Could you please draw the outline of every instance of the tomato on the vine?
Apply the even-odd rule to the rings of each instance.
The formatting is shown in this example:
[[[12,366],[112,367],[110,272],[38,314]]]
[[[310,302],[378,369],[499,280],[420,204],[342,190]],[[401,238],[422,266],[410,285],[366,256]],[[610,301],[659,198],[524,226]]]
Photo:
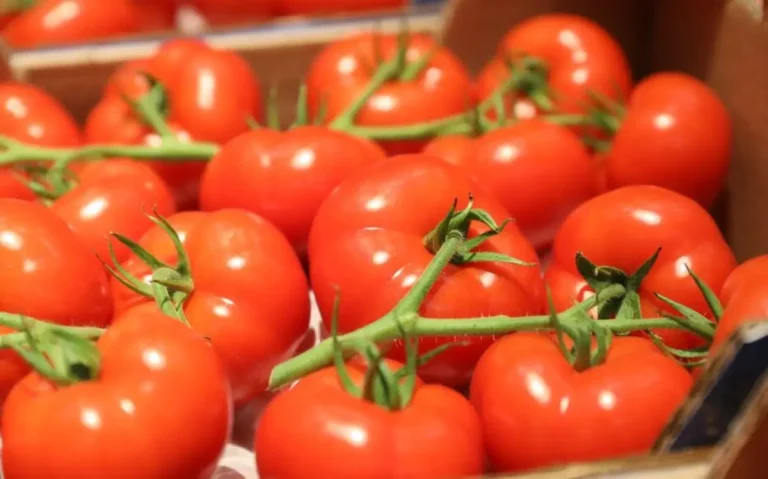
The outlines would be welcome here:
[[[509,218],[509,213],[485,190],[470,180],[458,169],[434,157],[423,155],[402,155],[367,167],[347,178],[322,204],[311,229],[309,247],[311,282],[325,325],[329,326],[335,297],[338,288],[340,301],[338,324],[340,332],[348,332],[372,322],[390,311],[411,287],[433,257],[423,238],[442,222],[454,201],[458,200],[458,211],[467,206],[467,196],[474,194],[474,207],[485,210],[499,223]],[[419,313],[432,318],[462,318],[500,314],[515,316],[540,313],[545,305],[539,266],[522,266],[492,262],[479,262],[447,266]],[[469,338],[470,345],[450,349],[428,363],[419,372],[424,379],[457,386],[468,383],[475,361],[494,338],[488,337]],[[511,256],[530,263],[538,262],[534,249],[512,223],[505,230],[479,246],[478,251],[491,251]],[[421,352],[451,340],[444,338],[420,338]],[[473,238],[489,228],[473,221],[467,234]],[[396,347],[392,354],[402,359],[402,348]]]
[[[639,83],[630,96],[625,113],[605,155],[606,186],[610,189],[633,184],[653,184],[676,191],[694,199],[706,207],[710,207],[724,187],[730,160],[732,133],[731,119],[726,108],[715,92],[703,82],[684,74],[676,73],[660,73],[651,76]]]
[[[366,165],[385,160],[387,156],[374,143],[323,127],[315,126],[302,126],[283,132],[265,129],[259,129],[242,134],[228,143],[209,161],[201,182],[200,209],[213,211],[225,208],[241,208],[255,213],[272,222],[283,232],[299,253],[304,254],[311,225],[319,206],[328,194],[345,178]]]
[[[412,34],[408,35],[405,70],[427,57],[428,61],[421,71],[411,79],[400,77],[387,82],[371,96],[355,118],[355,124],[362,126],[404,126],[442,119],[463,113],[472,105],[472,85],[468,72],[458,59],[447,49],[439,47],[435,40],[426,35]],[[361,34],[332,43],[317,55],[309,70],[307,83],[310,111],[316,117],[325,105],[325,121],[331,121],[347,108],[359,97],[370,81],[380,62],[394,59],[398,48],[398,35],[378,34]],[[424,145],[423,141],[387,141],[381,143],[390,154],[411,153],[418,152]]]
[[[470,388],[470,399],[480,415],[487,455],[495,472],[512,472],[573,462],[587,462],[648,452],[666,424],[687,396],[694,380],[684,368],[662,353],[648,340],[635,337],[618,337],[613,339],[605,362],[578,373],[565,358],[552,337],[533,333],[517,333],[500,339],[485,352],[477,364]]]
[[[546,95],[554,111],[562,113],[586,113],[593,102],[590,93],[597,93],[616,99],[626,98],[632,86],[631,72],[626,57],[619,44],[602,27],[583,17],[567,14],[546,14],[529,19],[518,24],[509,31],[500,43],[498,54],[477,77],[477,94],[480,100],[485,99],[511,74],[507,60],[514,62],[521,55],[531,56],[544,61],[547,73],[545,85],[531,85],[535,93]],[[504,97],[507,110],[520,118],[529,118],[537,115],[541,109],[527,91],[513,91]]]
[[[1,36],[13,48],[31,48],[49,45],[81,43],[96,39],[108,38],[141,31],[141,20],[133,0],[111,0],[107,2],[103,0],[42,0],[9,23],[2,31]]]
[[[460,135],[448,135],[438,137],[430,141],[423,149],[422,153],[437,157],[453,165],[458,166],[462,165],[465,161],[466,156],[470,153],[475,144],[476,138]]]
[[[459,149],[446,150],[439,146],[426,147],[425,152],[435,151],[447,161],[456,164],[478,183],[490,190],[509,213],[521,230],[538,250],[550,245],[561,222],[577,206],[597,193],[597,165],[575,134],[566,128],[538,119],[530,119],[494,130],[475,140],[448,140],[437,138],[435,142],[459,142]]]
[[[121,478],[169,479],[181,477],[193,479],[209,478],[214,473],[229,436],[232,413],[230,394],[225,375],[215,354],[205,340],[181,324],[157,311],[133,316],[116,322],[99,341],[100,369],[92,379],[61,386],[35,373],[29,375],[16,386],[8,397],[2,419],[3,455],[3,473],[8,479],[47,478]],[[46,451],[42,461],[40,451]]]
[[[443,386],[417,383],[412,401],[402,409],[391,411],[377,404],[353,396],[341,386],[336,368],[326,368],[303,378],[292,388],[281,393],[267,405],[257,427],[254,447],[260,476],[296,479],[321,475],[329,477],[403,478],[411,477],[434,478],[476,476],[483,472],[483,455],[482,434],[477,415],[468,401],[456,391]],[[359,386],[363,384],[366,367],[350,364],[348,370],[351,380]]]
[[[222,361],[231,383],[235,405],[243,405],[264,391],[271,368],[294,353],[309,327],[309,291],[306,277],[300,262],[289,242],[272,224],[258,216],[243,210],[227,209],[209,213],[185,213],[183,221],[189,228],[181,239],[188,257],[191,274],[186,279],[190,292],[183,309],[191,327],[201,335],[208,338]],[[166,264],[175,265],[179,260],[174,249],[168,248],[168,241],[157,240],[162,233],[156,225],[139,242],[144,248]],[[133,308],[154,307],[149,298],[139,302],[121,286],[116,286],[115,296],[124,302],[115,309],[130,312]],[[136,256],[131,256],[122,266],[137,278],[147,281],[151,269]],[[177,221],[173,216],[169,220],[172,226]],[[134,305],[124,309],[127,302]]]
[[[581,251],[594,265],[615,267],[631,275],[661,247],[660,253],[653,267],[643,281],[639,291],[643,316],[653,318],[664,312],[675,313],[653,293],[658,293],[704,314],[710,314],[706,301],[686,267],[690,269],[718,294],[736,264],[734,256],[714,221],[707,211],[694,201],[678,193],[655,186],[629,186],[605,193],[586,202],[574,210],[565,221],[555,237],[552,262],[545,272],[545,281],[551,289],[556,308],[561,312],[593,293],[585,279],[580,276],[575,265],[576,254]],[[667,344],[674,347],[688,349],[699,345],[698,337],[680,330],[665,330],[659,332]]]
[[[104,261],[109,261],[110,257],[108,243],[112,243],[115,255],[118,261],[126,260],[129,251],[124,245],[109,238],[109,234],[114,232],[136,241],[154,224],[147,218],[146,213],[154,211],[161,215],[169,215],[175,213],[175,204],[169,188],[157,174],[147,165],[128,159],[115,159],[88,164],[78,174],[78,183],[74,188],[54,201],[51,208],[68,223],[71,229]]]

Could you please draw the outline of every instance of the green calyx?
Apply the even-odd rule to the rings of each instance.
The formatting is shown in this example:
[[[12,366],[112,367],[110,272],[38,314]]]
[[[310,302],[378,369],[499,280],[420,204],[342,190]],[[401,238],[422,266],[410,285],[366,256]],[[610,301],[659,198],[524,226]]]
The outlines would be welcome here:
[[[48,167],[38,164],[19,167],[20,172],[17,176],[18,180],[26,185],[35,195],[40,201],[47,205],[51,204],[56,200],[70,191],[78,185],[78,178],[70,168],[68,162],[61,162]]]
[[[114,238],[123,244],[140,260],[152,269],[152,277],[149,284],[134,276],[121,265],[115,256],[111,241],[109,245],[111,264],[103,264],[121,284],[135,293],[148,298],[153,298],[162,312],[188,325],[183,309],[184,301],[195,291],[189,264],[189,258],[178,234],[166,219],[156,214],[146,216],[164,231],[171,238],[177,257],[176,265],[169,265],[160,260],[134,241],[117,233],[111,234]]]
[[[499,226],[487,211],[473,207],[474,199],[470,193],[467,206],[462,211],[455,211],[459,200],[455,200],[448,213],[437,227],[428,233],[423,240],[425,247],[433,254],[439,250],[450,234],[459,234],[463,240],[450,262],[456,264],[463,264],[475,262],[502,262],[527,266],[534,265],[506,255],[497,253],[475,251],[481,244],[502,232],[504,228],[511,220],[506,218]],[[488,229],[484,232],[469,239],[470,227],[473,222],[479,222]]]

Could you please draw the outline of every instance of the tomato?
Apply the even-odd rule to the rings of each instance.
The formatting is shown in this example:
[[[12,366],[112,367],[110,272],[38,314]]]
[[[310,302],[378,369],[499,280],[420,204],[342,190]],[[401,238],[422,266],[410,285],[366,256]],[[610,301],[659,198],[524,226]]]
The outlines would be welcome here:
[[[486,66],[477,78],[477,94],[482,99],[487,98],[510,74],[504,57],[514,58],[523,54],[543,60],[547,66],[546,86],[551,92],[549,96],[555,111],[566,113],[586,113],[592,104],[590,92],[597,92],[612,98],[626,98],[632,86],[631,72],[626,58],[619,44],[602,27],[587,19],[579,16],[566,14],[548,14],[535,17],[519,23],[508,32],[499,45],[499,55]],[[506,97],[507,109],[521,118],[529,118],[537,114],[538,109],[525,92],[514,92]]]
[[[426,145],[422,151],[425,154],[435,156],[453,165],[458,166],[462,165],[465,161],[465,157],[468,155],[475,144],[475,139],[470,137],[458,135],[448,135],[435,138]]]
[[[169,188],[149,166],[127,159],[96,162],[88,165],[79,173],[79,182],[76,187],[59,198],[52,205],[52,210],[67,221],[69,225],[102,260],[110,263],[109,242],[113,244],[116,257],[118,261],[126,259],[129,251],[124,245],[109,238],[110,233],[115,232],[136,241],[154,224],[147,218],[146,214],[155,211],[161,215],[169,215],[175,212],[175,204]]]
[[[154,64],[150,59],[142,58],[143,59],[132,60],[121,65],[109,76],[104,92],[104,97],[116,96],[119,97],[126,96],[130,98],[137,98],[149,91],[151,85],[146,75],[154,75]]]
[[[189,256],[194,290],[184,304],[184,311],[191,327],[204,337],[208,338],[221,359],[232,385],[234,402],[239,407],[265,390],[271,368],[294,353],[309,326],[309,290],[302,267],[289,242],[271,223],[246,211],[230,209],[185,218],[190,227],[184,238],[185,249]],[[167,256],[166,243],[153,240],[158,234],[156,226],[140,241],[149,251],[168,264],[174,264],[176,253]],[[124,264],[125,268],[140,278],[145,278],[149,271],[132,256]],[[131,296],[115,292],[125,300]],[[159,245],[159,251],[154,251],[154,245]]]
[[[176,84],[179,78],[179,73],[183,64],[198,51],[210,49],[203,40],[196,38],[186,38],[185,37],[168,40],[162,43],[149,61],[150,63],[150,71],[165,85],[169,87]]]
[[[482,434],[477,416],[468,401],[457,392],[440,385],[417,385],[413,399],[405,408],[393,411],[351,395],[341,387],[335,368],[328,368],[305,377],[293,388],[283,392],[267,405],[257,427],[254,447],[258,461],[257,465],[260,477],[301,478],[321,475],[328,477],[403,478],[409,477],[432,478],[476,476],[483,472],[483,455]],[[363,384],[364,367],[348,367],[350,376],[357,385]]]
[[[279,0],[279,10],[282,15],[313,15],[342,12],[357,12],[401,8],[407,6],[407,0]]]
[[[311,224],[321,202],[345,177],[369,164],[386,159],[385,153],[371,142],[319,126],[303,126],[284,132],[262,129],[244,133],[225,145],[209,162],[201,184],[200,204],[202,209],[210,211],[226,208],[242,208],[257,214],[270,221],[282,231],[300,253],[304,254]]]
[[[721,348],[723,343],[742,325],[749,322],[760,321],[768,317],[768,255],[763,255],[749,260],[739,266],[729,275],[722,288],[720,297],[725,307],[723,314],[718,323],[715,336],[710,350],[711,354],[717,353]]]
[[[530,119],[492,131],[479,138],[463,149],[464,155],[459,157],[456,151],[449,151],[447,161],[458,163],[465,172],[491,191],[515,220],[518,226],[536,248],[541,249],[550,246],[558,227],[565,217],[579,204],[597,194],[597,166],[576,135],[566,128],[537,119]]]
[[[270,17],[274,14],[276,7],[276,3],[282,0],[189,0],[188,3],[196,8],[205,18],[212,25],[222,25],[249,22],[263,20]]]
[[[714,91],[701,81],[687,75],[676,73],[660,73],[647,78],[639,84],[630,97],[626,113],[606,155],[605,163],[607,186],[613,188],[634,184],[654,184],[685,194],[707,207],[711,206],[725,184],[731,151],[732,129],[729,113]]]
[[[97,477],[158,479],[211,477],[228,439],[232,414],[229,391],[223,371],[212,349],[205,341],[178,322],[157,312],[119,319],[98,342],[101,364],[98,378],[61,387],[35,374],[31,374],[15,387],[8,399],[2,419],[3,454],[3,473],[8,479],[43,478]],[[173,398],[172,407],[168,407],[169,398]]]
[[[661,247],[661,251],[655,264],[644,280],[639,291],[644,317],[658,317],[661,312],[673,312],[652,294],[659,293],[704,314],[709,312],[703,296],[686,270],[686,265],[718,294],[726,279],[736,265],[734,256],[710,215],[696,202],[675,192],[654,186],[629,186],[605,193],[582,204],[565,221],[555,237],[552,262],[545,274],[545,281],[552,291],[555,306],[561,312],[592,293],[586,282],[577,272],[574,259],[577,252],[581,252],[596,265],[616,267],[631,275]],[[691,349],[699,344],[697,337],[680,329],[660,332],[666,343],[673,347]]]
[[[178,0],[132,0],[136,11],[141,31],[155,31],[169,29],[175,27],[175,20]]]
[[[410,288],[433,257],[423,243],[424,236],[439,224],[446,215],[453,201],[458,198],[460,210],[466,206],[468,193],[474,194],[475,207],[485,210],[499,223],[510,216],[487,192],[466,178],[461,171],[436,158],[425,155],[402,155],[371,165],[347,178],[321,205],[310,232],[309,255],[311,282],[325,325],[329,326],[337,286],[340,293],[339,332],[349,332],[370,323],[390,311]],[[422,316],[436,318],[462,318],[502,314],[517,316],[540,313],[543,308],[543,287],[538,266],[521,266],[488,262],[448,266],[420,310]],[[452,348],[423,367],[419,373],[425,380],[456,386],[467,384],[476,360],[493,339],[489,337],[472,338],[469,346]],[[478,250],[500,252],[528,262],[537,263],[536,252],[514,225],[510,224],[503,232],[482,244]],[[451,339],[421,338],[421,352]],[[478,223],[473,223],[468,233],[472,237],[487,230]],[[391,354],[402,359],[402,350],[397,347]]]
[[[1,414],[6,399],[13,387],[28,374],[30,370],[25,361],[17,353],[10,349],[2,349],[0,352],[0,412]],[[4,335],[17,332],[14,330],[0,325],[0,338]]]
[[[8,24],[2,31],[2,36],[12,48],[34,48],[48,45],[81,43],[96,39],[109,38],[140,31],[140,18],[132,0],[111,0],[107,2],[100,0],[42,0]]]
[[[458,59],[447,49],[438,47],[434,39],[426,35],[413,34],[409,36],[406,59],[408,63],[416,62],[425,55],[433,55],[425,69],[412,80],[393,80],[386,83],[373,95],[357,115],[355,124],[363,126],[398,126],[437,120],[463,113],[471,105],[472,87],[468,72]],[[323,102],[327,106],[325,120],[331,121],[349,106],[365,89],[376,69],[378,48],[382,60],[389,60],[395,57],[398,43],[397,35],[388,34],[361,34],[330,44],[317,55],[309,70],[307,84],[310,111],[316,117]],[[421,141],[393,141],[381,143],[389,154],[410,153],[421,151],[425,143]]]
[[[179,124],[197,140],[224,143],[249,129],[246,119],[250,117],[261,119],[261,101],[260,84],[247,62],[234,52],[213,50],[209,48],[200,48],[190,55],[182,62],[177,73],[179,80],[168,85],[171,102],[171,120]]]
[[[650,449],[668,421],[687,396],[693,381],[689,373],[672,359],[665,356],[648,340],[634,337],[618,337],[614,339],[605,362],[582,372],[575,371],[562,355],[552,337],[531,333],[519,333],[499,339],[480,359],[471,383],[470,398],[481,419],[487,455],[495,472],[511,472],[571,462],[586,462],[644,453]]]

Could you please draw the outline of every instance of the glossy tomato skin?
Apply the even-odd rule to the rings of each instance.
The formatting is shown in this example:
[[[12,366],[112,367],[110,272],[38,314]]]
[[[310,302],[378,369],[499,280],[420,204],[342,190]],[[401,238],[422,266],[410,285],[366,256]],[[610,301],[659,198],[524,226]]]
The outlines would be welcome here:
[[[284,132],[262,129],[244,133],[228,143],[209,161],[201,185],[200,205],[203,210],[212,211],[225,208],[241,208],[259,215],[275,224],[286,236],[300,254],[304,254],[311,224],[322,201],[347,176],[365,166],[386,159],[384,152],[373,143],[340,132],[317,126],[303,126]]]
[[[644,317],[659,317],[659,312],[672,312],[652,294],[659,293],[704,314],[710,313],[705,301],[686,269],[686,264],[718,294],[736,264],[733,254],[714,221],[705,209],[692,200],[675,192],[654,186],[629,186],[605,193],[586,202],[571,213],[555,237],[552,262],[545,274],[545,281],[552,291],[555,306],[562,311],[593,293],[576,269],[574,260],[577,252],[581,252],[596,265],[616,267],[628,273],[636,271],[660,247],[661,252],[654,266],[643,282],[640,291]],[[661,332],[668,345],[680,348],[689,348],[699,345],[700,340],[688,333],[670,330]]]
[[[229,390],[223,370],[212,348],[201,338],[178,321],[155,312],[120,318],[98,343],[102,361],[98,379],[63,387],[59,387],[33,373],[16,386],[8,399],[2,421],[4,476],[10,479],[43,478],[122,478],[169,479],[181,477],[202,479],[211,477],[229,436],[232,414]],[[48,451],[54,438],[68,437],[65,444]],[[167,407],[168,398],[175,398],[173,407]],[[46,450],[45,461],[40,458],[40,450]]]
[[[487,350],[478,363],[470,390],[470,398],[481,418],[487,455],[495,472],[513,472],[573,462],[587,462],[644,453],[650,449],[671,417],[687,396],[693,381],[689,373],[672,359],[665,356],[648,340],[632,337],[614,338],[606,362],[580,373],[575,371],[562,355],[552,337],[531,333],[518,333],[500,339]]]
[[[259,81],[245,60],[234,52],[205,48],[194,51],[193,55],[188,55],[180,67],[176,81],[168,85],[171,98],[171,112],[170,119],[180,125],[197,140],[224,143],[249,129],[246,121],[248,117],[261,119],[261,97]]]
[[[86,245],[68,226],[61,218],[41,204],[11,199],[0,199],[0,261],[4,266],[0,275],[0,311],[25,315],[67,325],[107,326],[111,320],[112,310],[108,278],[101,264]]]
[[[123,244],[110,238],[110,233],[118,233],[136,242],[153,224],[147,217],[150,212],[166,216],[175,213],[175,203],[169,188],[150,166],[127,159],[117,159],[88,164],[79,174],[79,184],[72,190],[56,200],[50,207],[67,222],[72,230],[77,233],[99,258],[110,264],[110,256],[108,244],[112,242],[116,260],[121,261],[127,258],[129,251]]]
[[[597,165],[576,135],[566,128],[537,119],[530,119],[492,131],[477,139],[461,158],[460,167],[477,182],[491,191],[509,213],[521,230],[538,250],[549,247],[559,226],[567,215],[578,205],[597,194]]]
[[[435,138],[426,145],[422,151],[425,154],[435,156],[455,166],[461,166],[466,161],[466,157],[474,146],[475,142],[475,138],[459,135],[448,135]]]
[[[632,92],[626,114],[606,156],[605,164],[607,187],[610,189],[633,184],[652,184],[671,189],[694,199],[706,207],[711,206],[724,186],[730,160],[732,133],[731,119],[724,105],[711,88],[695,78],[679,73],[658,73],[647,78]]]
[[[235,405],[241,406],[265,390],[269,374],[274,366],[294,354],[309,327],[309,289],[303,269],[289,242],[272,224],[258,216],[242,210],[229,209],[210,213],[188,213],[184,221],[190,226],[182,241],[189,256],[194,291],[185,303],[184,311],[192,328],[202,336],[209,338],[227,372],[232,388]],[[142,240],[143,245],[165,263],[174,264],[175,254],[170,252],[167,241],[157,241],[159,233],[153,227]],[[132,256],[123,264],[133,273],[145,278]],[[132,296],[115,292],[126,302]],[[143,305],[134,301],[132,309]]]
[[[313,15],[344,12],[356,12],[392,9],[404,7],[408,4],[407,0],[279,0],[279,12],[283,15]]]
[[[109,38],[140,31],[140,18],[132,0],[111,0],[107,2],[100,0],[43,0],[9,23],[2,31],[2,36],[9,45],[15,48],[33,48],[50,45],[81,43],[96,39]]]
[[[409,477],[432,478],[477,476],[483,472],[483,446],[478,418],[468,401],[457,392],[440,385],[418,385],[413,400],[406,408],[392,412],[380,406],[351,396],[341,386],[335,369],[328,368],[305,377],[292,389],[284,391],[269,403],[257,427],[255,445],[260,477],[295,479],[316,476],[319,472],[328,477],[405,478]],[[363,368],[349,367],[350,377],[360,385],[364,375]]]
[[[423,244],[423,237],[444,218],[454,200],[458,198],[458,209],[465,208],[470,191],[474,196],[475,207],[486,210],[499,222],[510,216],[487,192],[471,181],[458,169],[434,157],[423,155],[402,155],[370,166],[349,177],[325,200],[316,217],[310,234],[309,253],[311,282],[326,328],[330,325],[331,313],[337,288],[340,292],[339,332],[352,331],[372,322],[390,311],[409,289],[433,257]],[[518,316],[540,313],[543,309],[543,288],[538,265],[529,267],[495,263],[476,263],[463,266],[448,265],[419,312],[424,316],[435,318],[461,318],[503,314]],[[420,374],[426,381],[458,386],[467,384],[477,358],[492,341],[490,337],[473,338],[470,346],[453,348],[437,357],[421,369]],[[534,249],[514,225],[510,224],[501,234],[481,245],[480,251],[495,251],[533,263],[539,262]],[[421,352],[425,351],[451,339],[421,338]],[[474,222],[468,235],[473,236],[486,230]],[[402,350],[398,346],[391,351],[393,357],[402,359]]]
[[[182,65],[187,61],[189,57],[202,50],[211,50],[203,40],[196,38],[188,38],[182,37],[169,40],[162,43],[154,54],[149,60],[152,73],[167,87],[171,87],[177,83]]]
[[[383,85],[370,99],[358,114],[355,123],[362,126],[401,126],[441,119],[462,113],[472,106],[472,85],[468,72],[456,57],[445,48],[436,48],[435,40],[426,35],[412,34],[408,40],[407,62],[416,62],[424,55],[433,54],[431,61],[421,74],[411,81],[391,81]],[[313,116],[317,115],[323,102],[327,105],[325,120],[329,122],[346,109],[368,84],[375,70],[378,49],[382,60],[394,59],[397,49],[397,35],[360,34],[331,44],[319,53],[310,68],[307,80],[310,110]],[[390,155],[419,152],[424,146],[424,141],[392,141],[381,143]]]
[[[509,31],[499,45],[498,57],[492,61],[478,77],[477,92],[481,99],[487,98],[492,92],[509,74],[504,58],[525,54],[545,61],[548,68],[547,78],[555,111],[566,113],[585,113],[591,102],[589,91],[599,92],[612,98],[626,98],[632,86],[631,74],[627,59],[618,43],[600,26],[581,16],[565,14],[548,14],[531,18],[518,24]],[[537,109],[529,99],[523,96],[519,98],[507,98],[507,108],[521,118],[529,118],[537,114]]]

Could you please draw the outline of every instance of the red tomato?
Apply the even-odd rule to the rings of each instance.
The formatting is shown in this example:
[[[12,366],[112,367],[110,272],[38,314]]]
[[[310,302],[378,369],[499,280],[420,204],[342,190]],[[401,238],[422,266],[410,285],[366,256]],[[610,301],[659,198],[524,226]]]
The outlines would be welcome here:
[[[182,65],[193,55],[198,51],[203,50],[209,51],[210,49],[203,40],[195,38],[176,38],[163,42],[150,60],[151,70],[162,83],[169,87],[177,83]]]
[[[221,25],[250,22],[267,19],[273,15],[275,11],[277,3],[283,0],[189,0],[188,3],[196,8],[205,18],[212,25]]]
[[[426,145],[422,151],[425,154],[435,156],[453,165],[458,166],[462,165],[465,161],[465,157],[468,155],[475,144],[475,139],[470,137],[455,135],[448,135],[435,138]]]
[[[175,27],[176,10],[179,2],[176,0],[132,0],[134,7],[137,12],[137,17],[142,31],[153,31],[169,29]]]
[[[629,186],[603,194],[586,202],[571,213],[555,237],[553,261],[545,273],[545,280],[552,292],[555,305],[560,312],[594,293],[577,271],[574,259],[577,252],[581,252],[596,265],[616,267],[631,275],[661,246],[661,252],[653,268],[644,280],[639,292],[641,297],[644,317],[657,317],[662,312],[673,312],[652,294],[659,293],[704,314],[708,314],[708,308],[703,296],[686,270],[686,264],[718,294],[727,277],[736,265],[734,256],[710,215],[694,201],[670,190],[653,186]],[[689,349],[701,344],[697,337],[680,330],[669,330],[661,333],[667,344],[674,347]]]
[[[768,254],[752,259],[738,266],[729,276],[725,282],[720,295],[725,309],[717,327],[716,333],[709,353],[717,353],[725,341],[742,325],[746,323],[763,320],[768,317]]]
[[[668,421],[687,396],[692,384],[691,375],[673,360],[665,356],[650,342],[642,338],[628,337],[615,337],[605,363],[579,373],[562,356],[555,342],[549,336],[530,333],[519,333],[502,338],[492,345],[480,359],[471,383],[470,398],[481,418],[487,455],[495,472],[511,472],[571,462],[588,462],[622,456],[647,453]]]
[[[191,227],[184,237],[184,245],[190,259],[194,291],[185,303],[184,310],[192,328],[209,339],[222,361],[231,382],[235,404],[243,405],[265,390],[271,369],[294,353],[309,326],[309,295],[307,281],[300,263],[288,241],[271,223],[246,211],[230,209],[191,217]],[[157,236],[156,227],[149,231],[142,241],[149,251],[166,263],[174,264],[175,254],[170,258],[164,255],[167,243],[159,242],[161,251],[153,251]],[[142,268],[134,256],[123,265],[139,278],[146,278],[147,268]],[[254,293],[258,291],[279,291],[280,295]],[[126,300],[129,295],[115,292]]]
[[[389,312],[410,288],[433,257],[423,244],[423,237],[441,222],[455,199],[459,199],[459,208],[465,208],[469,192],[474,194],[476,208],[484,209],[499,223],[510,215],[480,187],[466,178],[461,171],[436,158],[424,155],[403,155],[369,166],[347,178],[322,204],[313,224],[310,236],[309,251],[312,284],[325,324],[329,325],[337,286],[340,292],[339,332],[348,332],[368,324]],[[448,266],[421,309],[422,316],[437,318],[462,318],[502,314],[517,316],[540,313],[543,308],[543,287],[538,266],[530,267],[485,262]],[[473,338],[470,346],[452,348],[429,363],[421,371],[424,380],[458,386],[467,384],[476,360],[493,339],[489,337]],[[503,232],[481,245],[479,250],[500,252],[528,262],[537,262],[536,252],[514,225],[510,224]],[[422,352],[450,340],[442,338],[421,338]],[[470,238],[488,229],[474,222],[469,231]],[[398,347],[393,354],[402,358],[402,352]]]
[[[8,399],[2,419],[3,454],[3,473],[9,479],[95,477],[162,479],[211,477],[227,441],[231,426],[231,403],[225,376],[213,351],[205,341],[178,322],[155,312],[121,319],[114,324],[98,343],[101,359],[101,367],[97,378],[61,388],[36,374],[31,374],[15,387]],[[65,437],[67,442],[51,449],[51,443]],[[46,450],[45,461],[38,455],[41,450]],[[168,407],[169,398],[174,398],[172,407]]]
[[[464,148],[465,153],[457,159],[457,151],[448,152],[448,162],[457,162],[466,173],[491,191],[514,219],[521,230],[538,250],[550,246],[558,227],[566,216],[577,206],[597,193],[597,166],[576,135],[566,128],[536,119],[531,119],[498,129],[483,136]]]
[[[483,472],[483,455],[482,434],[477,416],[468,401],[457,392],[440,385],[417,385],[413,399],[404,409],[393,411],[352,396],[341,387],[335,368],[328,368],[304,377],[294,388],[284,391],[269,403],[256,429],[255,446],[259,476],[292,479],[314,477],[319,473],[326,477],[405,478],[434,478],[476,476]],[[363,384],[364,368],[348,367],[350,375],[357,385]]]
[[[592,103],[589,92],[597,92],[612,98],[626,98],[631,88],[632,79],[627,59],[618,43],[600,26],[580,16],[564,14],[548,14],[535,17],[518,24],[510,30],[499,45],[499,56],[488,64],[477,79],[477,92],[480,99],[486,99],[509,75],[509,70],[505,62],[504,56],[515,57],[523,54],[538,58],[546,62],[548,87],[552,92],[550,96],[555,110],[564,113],[586,113]],[[537,106],[522,92],[506,96],[508,110],[521,118],[529,118],[537,114]]]
[[[225,145],[209,163],[201,185],[200,205],[202,209],[210,211],[226,208],[242,208],[257,214],[275,224],[288,238],[300,254],[304,254],[311,224],[322,200],[345,178],[366,165],[387,159],[382,150],[368,141],[323,127],[305,126],[284,132],[262,129],[244,133]]]
[[[121,261],[127,258],[129,251],[122,243],[109,239],[109,233],[116,232],[136,241],[154,224],[147,218],[146,214],[155,211],[161,215],[166,216],[175,213],[175,204],[168,187],[150,166],[127,159],[120,159],[92,163],[86,166],[79,175],[79,184],[52,204],[52,209],[67,222],[72,230],[79,235],[90,248],[104,261],[110,262],[108,243],[113,243],[116,258]]]
[[[437,48],[436,41],[426,35],[413,34],[408,38],[407,63],[416,62],[425,55],[432,54],[432,58],[425,69],[412,81],[394,80],[386,83],[369,100],[357,116],[355,123],[362,126],[401,126],[441,119],[463,113],[472,104],[471,80],[465,68],[451,52],[444,48]],[[323,102],[327,105],[325,120],[331,121],[351,104],[368,84],[376,68],[378,47],[381,59],[389,60],[395,57],[398,41],[396,35],[384,34],[360,34],[331,44],[319,53],[310,68],[307,79],[310,110],[313,116],[317,115]],[[389,154],[420,152],[425,143],[421,141],[395,141],[382,143]]]
[[[48,45],[81,43],[96,39],[109,38],[131,33],[141,30],[140,18],[132,0],[111,0],[107,2],[103,0],[42,0],[13,20],[3,29],[2,36],[9,45],[15,48],[34,48]]]
[[[407,6],[408,0],[279,0],[279,12],[283,15],[313,15],[343,12],[355,12],[370,11],[401,8]]]
[[[246,120],[250,117],[261,119],[261,96],[259,82],[246,61],[236,53],[205,48],[199,48],[186,57],[179,67],[177,81],[168,85],[171,99],[171,119],[182,126],[197,140],[224,143],[249,129]]]
[[[8,395],[15,385],[29,373],[30,369],[22,358],[14,351],[8,348],[0,350],[0,416],[2,413],[4,403]],[[18,332],[14,330],[0,325],[0,339],[3,335]]]
[[[116,96],[119,97],[126,96],[132,98],[137,98],[146,93],[151,87],[146,75],[155,75],[154,68],[154,63],[149,59],[138,59],[130,61],[119,66],[110,76],[104,91],[104,97]]]
[[[605,168],[608,189],[634,184],[653,184],[676,191],[692,198],[706,207],[710,207],[724,186],[730,159],[732,132],[731,121],[727,110],[714,91],[702,82],[692,77],[677,73],[661,73],[652,76],[640,83],[631,95],[626,114],[606,156]]]

